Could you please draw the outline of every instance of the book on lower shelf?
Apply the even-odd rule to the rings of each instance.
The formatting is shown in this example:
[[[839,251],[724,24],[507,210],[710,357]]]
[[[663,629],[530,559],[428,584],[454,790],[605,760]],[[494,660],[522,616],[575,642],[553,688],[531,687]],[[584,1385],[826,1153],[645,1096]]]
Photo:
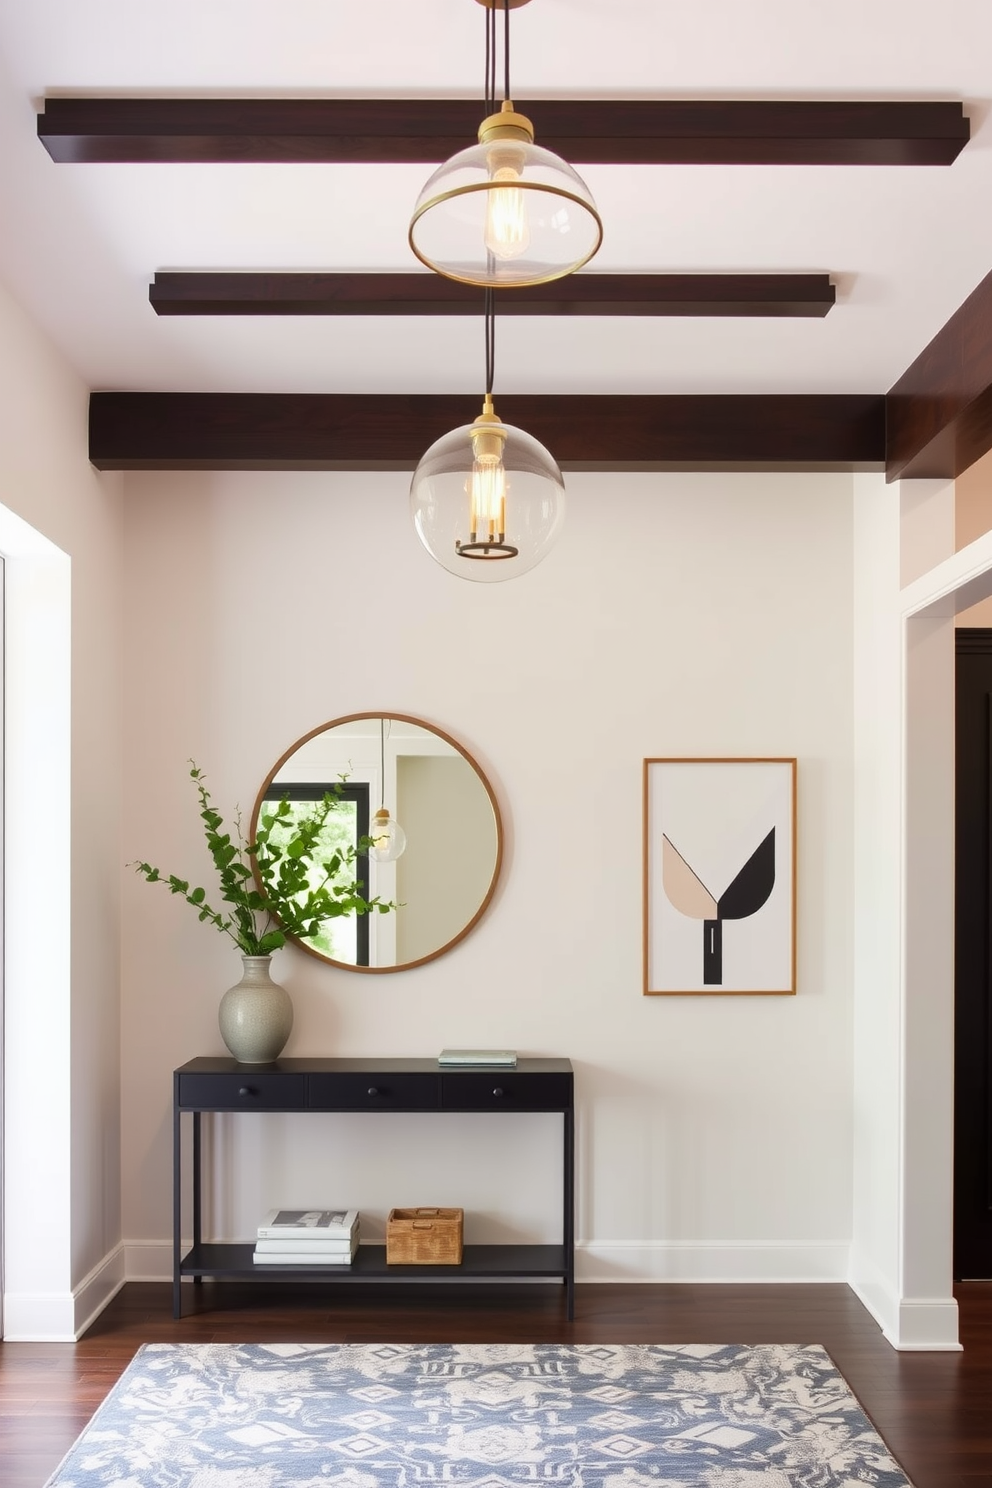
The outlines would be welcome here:
[[[267,1243],[264,1239],[257,1242],[252,1261],[257,1265],[285,1266],[289,1265],[322,1266],[350,1266],[358,1249],[359,1237],[356,1229],[353,1239],[342,1244],[317,1247],[303,1243],[296,1244],[276,1242],[267,1242],[279,1246],[274,1249],[263,1248]]]
[[[274,1253],[292,1253],[311,1257],[327,1256],[331,1257],[350,1256],[360,1240],[357,1230],[353,1237],[327,1241],[289,1240],[278,1238],[258,1238],[255,1248],[259,1254]]]
[[[292,1244],[299,1240],[328,1240],[349,1241],[357,1234],[359,1227],[359,1215],[356,1209],[274,1209],[269,1211],[258,1226],[257,1239],[283,1239]]]

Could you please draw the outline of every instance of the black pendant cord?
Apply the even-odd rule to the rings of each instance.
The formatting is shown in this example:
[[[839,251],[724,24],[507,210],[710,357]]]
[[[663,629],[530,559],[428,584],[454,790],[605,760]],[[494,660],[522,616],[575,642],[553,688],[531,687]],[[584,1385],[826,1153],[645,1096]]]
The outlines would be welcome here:
[[[496,84],[498,68],[497,57],[497,12],[496,3],[485,6],[485,24],[486,28],[484,93],[487,118],[496,111]],[[510,69],[510,23],[509,0],[503,0],[504,35],[503,40],[503,94],[505,100],[511,100]]]
[[[487,397],[491,397],[494,379],[495,351],[495,301],[494,292],[492,286],[487,286],[484,291],[485,297],[485,307],[484,312],[485,330],[486,384],[485,390]]]
[[[380,809],[384,809],[384,787],[385,783],[384,770],[384,718],[380,717]]]
[[[485,61],[484,84],[484,105],[485,111],[484,118],[489,116],[493,111],[493,94],[494,42],[492,26],[492,11],[487,7],[484,14],[485,30]]]

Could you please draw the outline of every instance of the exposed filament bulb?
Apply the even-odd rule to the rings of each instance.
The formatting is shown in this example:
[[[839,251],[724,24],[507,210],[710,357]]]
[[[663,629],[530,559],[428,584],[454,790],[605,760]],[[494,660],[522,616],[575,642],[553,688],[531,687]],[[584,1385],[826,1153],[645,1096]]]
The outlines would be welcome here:
[[[501,166],[492,173],[492,181],[503,183],[486,191],[486,215],[484,236],[487,249],[499,260],[511,260],[524,254],[530,245],[530,234],[524,190],[514,183],[519,182],[521,176],[513,166]]]
[[[456,541],[456,549],[460,556],[472,559],[500,559],[518,556],[518,549],[505,541],[507,480],[502,456],[508,433],[494,412],[491,395],[486,394],[482,414],[474,421],[470,431],[473,454],[471,473],[464,486],[469,500],[469,538],[468,542]]]
[[[470,485],[470,531],[471,541],[502,541],[505,531],[506,474],[502,461],[499,457],[484,456],[481,460],[477,457],[473,463]]]

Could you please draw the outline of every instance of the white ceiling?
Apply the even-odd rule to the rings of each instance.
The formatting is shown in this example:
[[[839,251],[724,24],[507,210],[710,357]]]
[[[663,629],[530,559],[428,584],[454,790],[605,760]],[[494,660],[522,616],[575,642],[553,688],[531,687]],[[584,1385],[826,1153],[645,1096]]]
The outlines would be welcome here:
[[[477,392],[483,376],[482,325],[473,318],[157,318],[147,302],[153,272],[165,269],[415,270],[405,234],[412,204],[430,168],[418,166],[55,165],[35,136],[35,116],[46,95],[245,96],[481,96],[484,11],[472,0],[60,0],[0,0],[0,274],[93,388],[220,391]],[[529,97],[739,98],[961,100],[971,120],[972,140],[952,167],[588,167],[573,159],[595,194],[605,224],[605,244],[587,272],[829,272],[839,300],[826,319],[513,319],[498,326],[496,392],[882,392],[890,386],[992,266],[992,3],[984,0],[534,0],[511,17],[513,94],[523,108]]]

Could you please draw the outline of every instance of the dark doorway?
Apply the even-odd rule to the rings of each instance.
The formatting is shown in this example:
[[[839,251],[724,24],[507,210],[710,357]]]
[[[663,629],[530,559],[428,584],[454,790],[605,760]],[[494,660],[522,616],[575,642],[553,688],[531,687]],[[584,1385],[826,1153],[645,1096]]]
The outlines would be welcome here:
[[[989,908],[992,891],[992,629],[961,628],[956,631],[956,811],[954,1205],[954,1274],[956,1279],[992,1279],[992,1079],[992,915]]]

